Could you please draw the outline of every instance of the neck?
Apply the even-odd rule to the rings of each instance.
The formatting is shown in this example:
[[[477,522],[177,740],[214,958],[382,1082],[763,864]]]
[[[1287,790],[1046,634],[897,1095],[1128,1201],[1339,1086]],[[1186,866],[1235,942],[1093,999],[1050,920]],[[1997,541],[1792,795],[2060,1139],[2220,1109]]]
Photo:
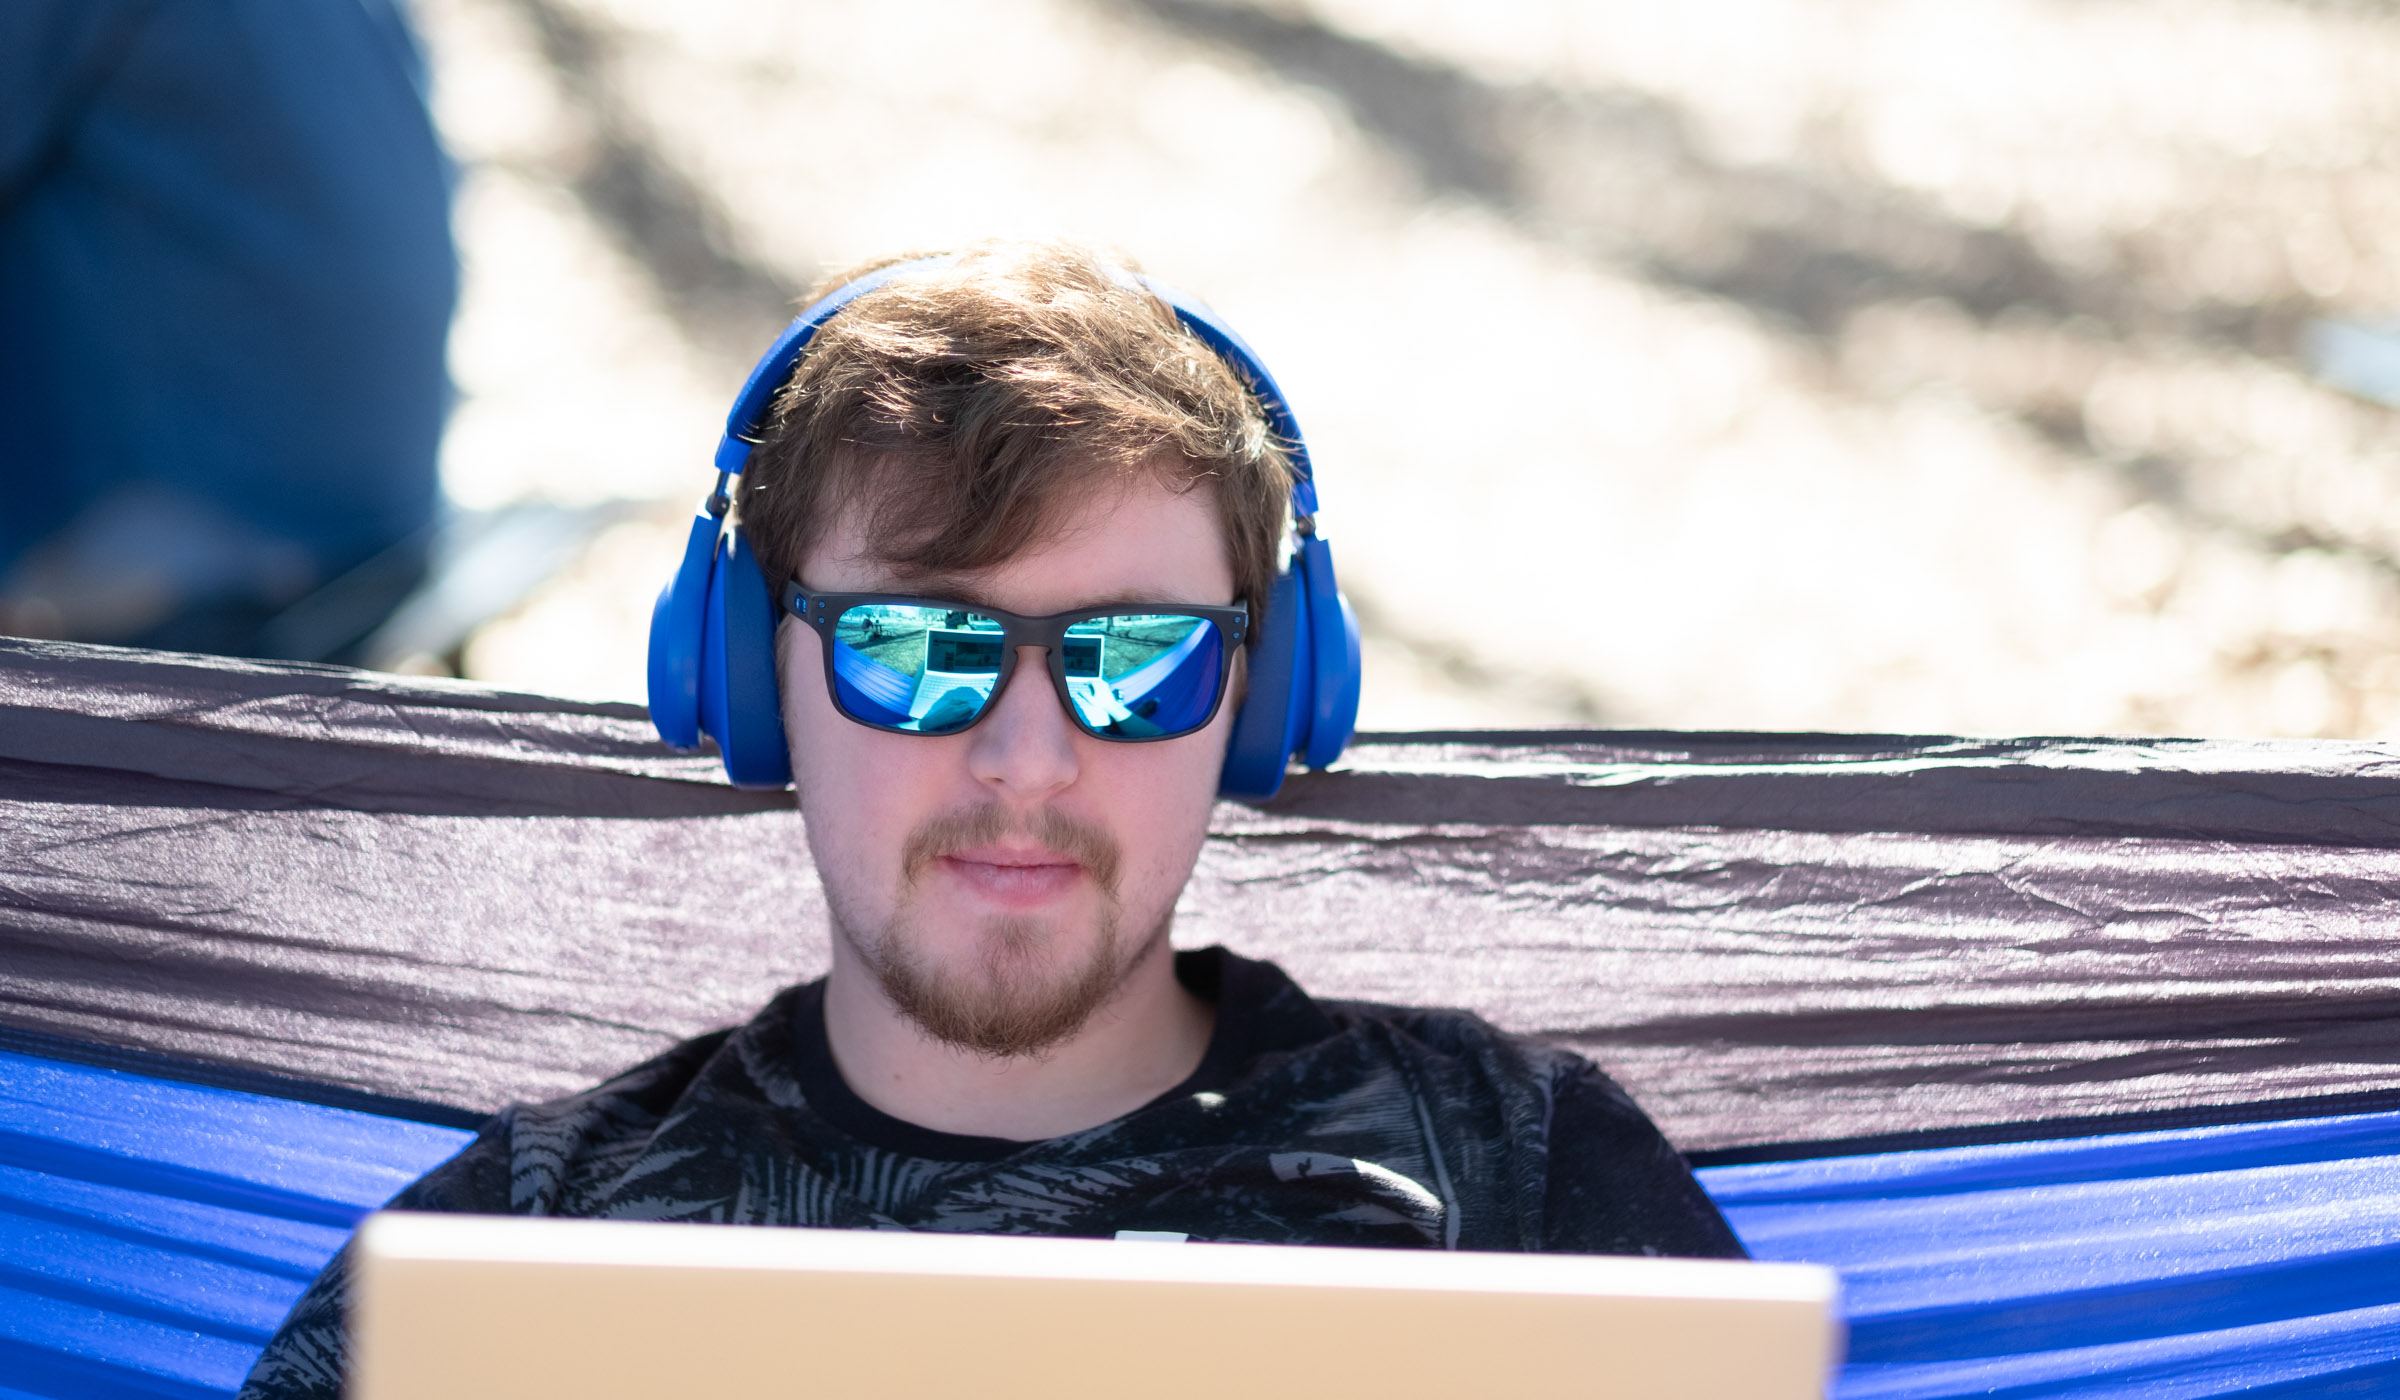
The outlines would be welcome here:
[[[1073,1035],[1036,1056],[995,1059],[934,1040],[892,1005],[846,940],[836,935],[824,1003],[828,1040],[841,1077],[862,1100],[886,1114],[934,1131],[1026,1141],[1050,1138],[1099,1125],[1137,1109],[1192,1075],[1205,1053],[1214,1025],[1214,1008],[1193,995],[1174,977],[1172,956],[1162,932],[1107,1002]]]

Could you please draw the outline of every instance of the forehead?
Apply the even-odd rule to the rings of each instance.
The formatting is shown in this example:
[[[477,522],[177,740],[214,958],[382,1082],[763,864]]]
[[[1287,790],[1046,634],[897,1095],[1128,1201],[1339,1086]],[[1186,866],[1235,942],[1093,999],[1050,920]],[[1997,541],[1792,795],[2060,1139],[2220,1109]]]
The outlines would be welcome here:
[[[1065,513],[1044,538],[992,568],[956,574],[929,574],[901,570],[877,557],[862,528],[863,510],[848,508],[836,515],[802,561],[801,578],[808,587],[832,592],[911,592],[953,597],[1031,616],[1119,602],[1231,603],[1236,589],[1214,493],[1203,489],[1177,489],[1147,472],[1106,484]]]

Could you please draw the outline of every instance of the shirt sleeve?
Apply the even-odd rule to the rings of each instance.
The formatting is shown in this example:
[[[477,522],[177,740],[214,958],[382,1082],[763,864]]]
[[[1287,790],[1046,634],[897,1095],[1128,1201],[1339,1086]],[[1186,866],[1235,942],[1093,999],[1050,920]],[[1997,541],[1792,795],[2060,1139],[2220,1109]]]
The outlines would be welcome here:
[[[1747,1252],[1679,1154],[1625,1092],[1596,1067],[1578,1058],[1562,1069],[1554,1082],[1542,1249],[1551,1252],[1726,1258],[1747,1258]]]
[[[298,1299],[250,1372],[236,1400],[341,1400],[346,1368],[345,1320],[350,1249],[347,1243]],[[510,1119],[506,1114],[489,1121],[463,1151],[400,1192],[385,1209],[499,1215],[510,1211]]]

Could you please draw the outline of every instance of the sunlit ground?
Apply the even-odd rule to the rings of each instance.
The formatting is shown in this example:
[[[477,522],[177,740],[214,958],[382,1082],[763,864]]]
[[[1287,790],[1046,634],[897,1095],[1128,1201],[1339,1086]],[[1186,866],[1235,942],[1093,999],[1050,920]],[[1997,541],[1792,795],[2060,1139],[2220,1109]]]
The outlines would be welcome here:
[[[1321,464],[1326,530],[1369,628],[1365,727],[1604,725],[1949,732],[2383,735],[2400,727],[2400,416],[2313,380],[2298,350],[2312,320],[2376,320],[2400,309],[2400,17],[2366,6],[2106,0],[1689,0],[1685,3],[1125,0],[421,1],[445,131],[468,167],[457,213],[469,280],[452,352],[463,399],[445,452],[444,481],[461,504],[637,498],[659,502],[465,649],[469,675],[563,695],[639,699],[649,602],[671,565],[731,391],[802,287],[856,257],[998,234],[1068,234],[1120,247],[1225,310],[1279,370]]]

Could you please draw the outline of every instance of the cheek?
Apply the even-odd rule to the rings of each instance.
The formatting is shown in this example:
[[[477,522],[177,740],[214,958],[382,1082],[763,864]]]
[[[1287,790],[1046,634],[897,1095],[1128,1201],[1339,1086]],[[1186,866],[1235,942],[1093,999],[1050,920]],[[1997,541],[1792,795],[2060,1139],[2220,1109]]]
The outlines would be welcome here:
[[[1207,834],[1222,766],[1229,716],[1222,714],[1209,730],[1188,739],[1141,745],[1094,745],[1111,781],[1105,789],[1114,794],[1106,818],[1126,857],[1128,877],[1123,894],[1129,904],[1153,905],[1162,917],[1189,877]],[[1099,784],[1086,784],[1097,795]]]

